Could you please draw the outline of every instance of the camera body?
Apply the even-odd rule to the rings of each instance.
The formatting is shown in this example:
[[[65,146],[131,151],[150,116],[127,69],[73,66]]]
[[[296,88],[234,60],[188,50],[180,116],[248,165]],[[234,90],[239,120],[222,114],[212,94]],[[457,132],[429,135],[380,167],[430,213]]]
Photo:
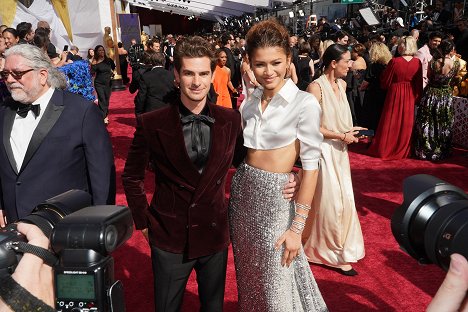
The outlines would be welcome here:
[[[108,256],[103,258],[97,262],[90,264],[88,262],[94,262],[92,259],[101,255],[96,255],[92,250],[80,250],[73,252],[68,252],[65,257],[80,258],[83,260],[83,265],[59,265],[54,268],[56,303],[56,310],[59,312],[74,311],[79,312],[104,311],[125,311],[123,297],[124,296],[122,282],[114,280],[114,261],[112,257]]]
[[[66,217],[57,224],[51,238],[52,249],[59,257],[59,264],[54,268],[56,297],[56,309],[61,312],[72,311],[124,311],[123,296],[123,288],[119,281],[115,282],[114,275],[114,260],[109,254],[130,238],[133,230],[133,224],[130,210],[122,206],[92,206],[80,210]]]
[[[122,282],[114,280],[114,260],[109,254],[131,237],[133,230],[133,223],[131,213],[127,207],[110,205],[96,206],[90,206],[91,198],[89,194],[83,191],[72,190],[46,201],[36,207],[31,215],[20,221],[36,224],[50,239],[52,249],[58,257],[58,262],[53,266],[57,312],[71,311],[76,312],[98,311],[103,312],[112,311],[116,312],[125,311],[124,296]],[[0,230],[0,276],[12,275],[23,254],[14,247],[19,242],[27,242],[26,238],[16,230],[16,224],[10,224]]]

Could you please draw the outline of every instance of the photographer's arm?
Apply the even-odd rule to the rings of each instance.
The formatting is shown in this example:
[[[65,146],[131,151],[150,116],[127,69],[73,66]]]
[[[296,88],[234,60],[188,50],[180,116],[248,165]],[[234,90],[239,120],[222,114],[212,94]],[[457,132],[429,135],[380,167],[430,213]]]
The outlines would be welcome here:
[[[52,268],[44,263],[42,259],[30,253],[25,253],[11,277],[19,285],[17,289],[9,287],[9,291],[16,294],[25,292],[17,300],[18,304],[30,311],[54,311],[52,308],[45,310],[49,307],[53,307],[54,303],[54,296],[53,275]],[[17,226],[17,230],[25,235],[29,244],[48,249],[49,241],[47,238],[37,226],[20,222]],[[2,300],[0,300],[0,311],[11,311],[11,307]]]

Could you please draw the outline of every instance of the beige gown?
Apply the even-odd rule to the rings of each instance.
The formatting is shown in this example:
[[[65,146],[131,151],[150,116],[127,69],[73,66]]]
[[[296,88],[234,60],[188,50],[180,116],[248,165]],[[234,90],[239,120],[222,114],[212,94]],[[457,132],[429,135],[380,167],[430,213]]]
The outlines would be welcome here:
[[[304,250],[309,262],[317,263],[334,266],[355,262],[364,257],[364,243],[361,229],[355,206],[349,159],[346,144],[340,140],[325,139],[323,143],[317,187],[312,204],[312,209],[309,215],[308,225],[304,231],[303,238],[306,242],[304,246]],[[322,111],[322,127],[332,131],[343,133],[350,130],[353,125],[349,105],[341,82],[338,83],[341,98],[337,98],[326,76],[323,75],[315,81],[321,86],[322,99],[321,103]]]

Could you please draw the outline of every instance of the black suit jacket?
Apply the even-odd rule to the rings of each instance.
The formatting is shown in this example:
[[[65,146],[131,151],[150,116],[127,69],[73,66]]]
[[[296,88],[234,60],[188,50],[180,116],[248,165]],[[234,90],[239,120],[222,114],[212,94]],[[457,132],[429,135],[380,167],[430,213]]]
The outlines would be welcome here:
[[[211,144],[208,161],[201,175],[191,161],[187,153],[180,119],[178,103],[138,116],[138,124],[127,159],[122,177],[128,204],[132,212],[136,228],[140,229],[149,228],[149,232],[151,244],[163,250],[174,253],[187,253],[189,258],[195,258],[219,252],[229,246],[229,234],[227,208],[227,201],[225,195],[225,185],[227,173],[231,165],[235,150],[243,151],[241,121],[239,111],[208,104],[210,114],[215,120],[211,130]],[[155,191],[149,206],[144,187],[145,169],[150,158],[155,168]],[[243,153],[237,153],[237,162],[243,158]]]
[[[10,98],[0,108],[0,120],[4,123],[0,129],[0,135],[3,139],[0,149],[0,164],[1,204],[9,222],[13,222],[30,214],[34,207],[45,200],[71,189],[79,189],[89,192],[92,196],[93,204],[113,204],[115,200],[115,170],[110,139],[103,123],[101,114],[97,106],[80,96],[61,90],[55,90],[53,95],[37,127],[34,132],[22,165],[18,173],[10,142],[10,136],[16,112],[16,103]]]
[[[156,67],[146,72],[142,75],[139,83],[140,87],[139,91],[135,99],[135,113],[140,114],[154,110],[165,106],[174,100],[177,90],[174,84],[174,77],[173,73],[161,67]]]

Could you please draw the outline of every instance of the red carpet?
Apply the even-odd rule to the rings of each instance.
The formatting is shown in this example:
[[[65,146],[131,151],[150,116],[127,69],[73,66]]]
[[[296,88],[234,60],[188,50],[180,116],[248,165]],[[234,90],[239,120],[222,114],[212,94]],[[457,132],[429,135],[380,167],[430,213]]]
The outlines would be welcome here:
[[[442,163],[434,163],[409,159],[398,161],[383,161],[360,154],[364,149],[363,145],[354,147],[350,155],[356,203],[365,239],[366,257],[354,266],[359,273],[357,277],[346,277],[316,265],[311,266],[313,272],[330,311],[423,311],[443,280],[444,272],[434,265],[422,266],[400,250],[390,231],[390,219],[394,210],[402,201],[401,185],[404,178],[411,175],[422,173],[431,174],[458,186],[468,192],[468,164],[467,151],[457,150],[453,157]],[[122,247],[114,253],[116,278],[123,280],[127,312],[153,311],[153,293],[151,263],[147,244],[140,232],[135,232],[132,238]],[[126,91],[112,93],[110,108],[110,121],[109,130],[112,137],[117,171],[117,204],[126,204],[120,178],[129,146],[132,140],[135,122],[133,110],[133,96]],[[225,302],[225,312],[237,311],[237,297],[233,259],[230,251],[227,276]],[[195,278],[192,274],[185,294],[183,311],[198,311],[199,308]],[[151,192],[151,180],[146,187]]]

